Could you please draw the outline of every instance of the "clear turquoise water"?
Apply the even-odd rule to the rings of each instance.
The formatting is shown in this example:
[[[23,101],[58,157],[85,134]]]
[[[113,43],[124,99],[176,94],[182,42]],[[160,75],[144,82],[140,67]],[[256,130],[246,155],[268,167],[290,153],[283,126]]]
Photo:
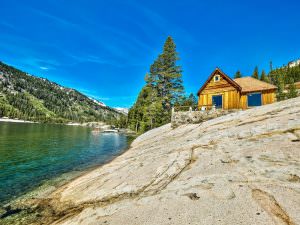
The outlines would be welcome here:
[[[42,184],[43,182],[71,171],[82,171],[87,169],[96,165],[100,165],[110,160],[115,156],[126,149],[128,145],[128,140],[125,135],[115,134],[93,134],[90,128],[59,125],[33,124],[10,123],[0,122],[0,204],[19,196],[24,193]]]

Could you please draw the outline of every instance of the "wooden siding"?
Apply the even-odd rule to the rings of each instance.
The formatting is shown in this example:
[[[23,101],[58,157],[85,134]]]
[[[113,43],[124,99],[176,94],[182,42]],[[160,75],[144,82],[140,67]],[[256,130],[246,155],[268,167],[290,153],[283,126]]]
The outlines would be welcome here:
[[[268,104],[274,103],[276,100],[276,98],[275,91],[265,91],[264,93],[263,91],[262,99],[262,103],[263,105]]]
[[[262,92],[259,93],[262,93],[262,105],[270,104],[275,102],[276,100],[276,98],[275,91],[266,91]],[[242,94],[240,100],[240,108],[243,109],[247,109],[248,107],[248,97],[247,95],[249,94]]]
[[[214,77],[206,83],[206,85],[199,94],[198,103],[199,110],[203,106],[212,105],[212,96],[217,95],[222,95],[222,100],[223,106],[222,108],[226,110],[229,109],[248,109],[248,99],[247,94],[241,94],[240,91],[229,83],[226,78],[220,75],[220,80],[215,82]],[[271,91],[266,91],[262,92],[262,103],[263,105],[272,103],[276,101],[275,90]]]
[[[223,110],[224,109],[231,109],[238,108],[239,106],[239,99],[240,95],[238,91],[235,87],[233,87],[221,74],[220,76],[220,80],[215,82],[213,77],[206,85],[205,88],[204,88],[199,96],[198,104],[199,108],[203,107],[201,106],[212,105],[212,96],[217,95],[222,95]]]
[[[215,82],[213,77],[207,84],[201,93],[202,94],[213,94],[219,91],[225,92],[223,91],[228,91],[237,90],[222,76],[220,76],[220,80],[216,82]]]
[[[248,105],[247,100],[247,94],[244,94],[240,96],[240,101],[239,108],[242,109],[247,109]]]

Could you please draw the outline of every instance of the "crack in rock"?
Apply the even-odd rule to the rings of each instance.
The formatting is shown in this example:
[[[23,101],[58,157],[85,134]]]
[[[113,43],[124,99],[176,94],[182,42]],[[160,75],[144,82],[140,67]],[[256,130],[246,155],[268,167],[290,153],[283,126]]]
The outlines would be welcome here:
[[[259,205],[269,214],[277,225],[296,225],[289,216],[283,209],[276,200],[273,196],[266,192],[259,189],[252,189],[252,196]]]

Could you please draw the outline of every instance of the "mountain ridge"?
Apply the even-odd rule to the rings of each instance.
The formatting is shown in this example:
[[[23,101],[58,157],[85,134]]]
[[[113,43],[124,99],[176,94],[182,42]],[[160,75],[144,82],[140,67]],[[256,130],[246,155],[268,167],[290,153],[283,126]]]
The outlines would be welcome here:
[[[97,100],[92,99],[89,97],[72,88],[62,86],[45,78],[41,78],[27,73],[6,64],[0,61],[0,117],[16,118],[42,122],[55,122],[59,123],[72,122],[82,122],[101,121],[111,123],[119,118],[121,114],[116,110],[103,104],[99,104]]]

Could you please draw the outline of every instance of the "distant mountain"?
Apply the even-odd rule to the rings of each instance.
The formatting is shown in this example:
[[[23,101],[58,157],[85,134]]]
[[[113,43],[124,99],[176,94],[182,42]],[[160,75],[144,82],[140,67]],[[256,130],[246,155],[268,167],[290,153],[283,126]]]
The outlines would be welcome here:
[[[117,107],[115,108],[114,109],[126,115],[128,114],[129,110],[128,108]]]
[[[112,108],[108,107],[103,103],[88,97],[73,89],[64,87],[57,84],[46,79],[33,76],[0,62],[0,117],[18,118],[21,119],[45,122],[61,122],[61,123],[73,121],[79,122],[102,121],[112,123],[121,116],[120,112]]]

